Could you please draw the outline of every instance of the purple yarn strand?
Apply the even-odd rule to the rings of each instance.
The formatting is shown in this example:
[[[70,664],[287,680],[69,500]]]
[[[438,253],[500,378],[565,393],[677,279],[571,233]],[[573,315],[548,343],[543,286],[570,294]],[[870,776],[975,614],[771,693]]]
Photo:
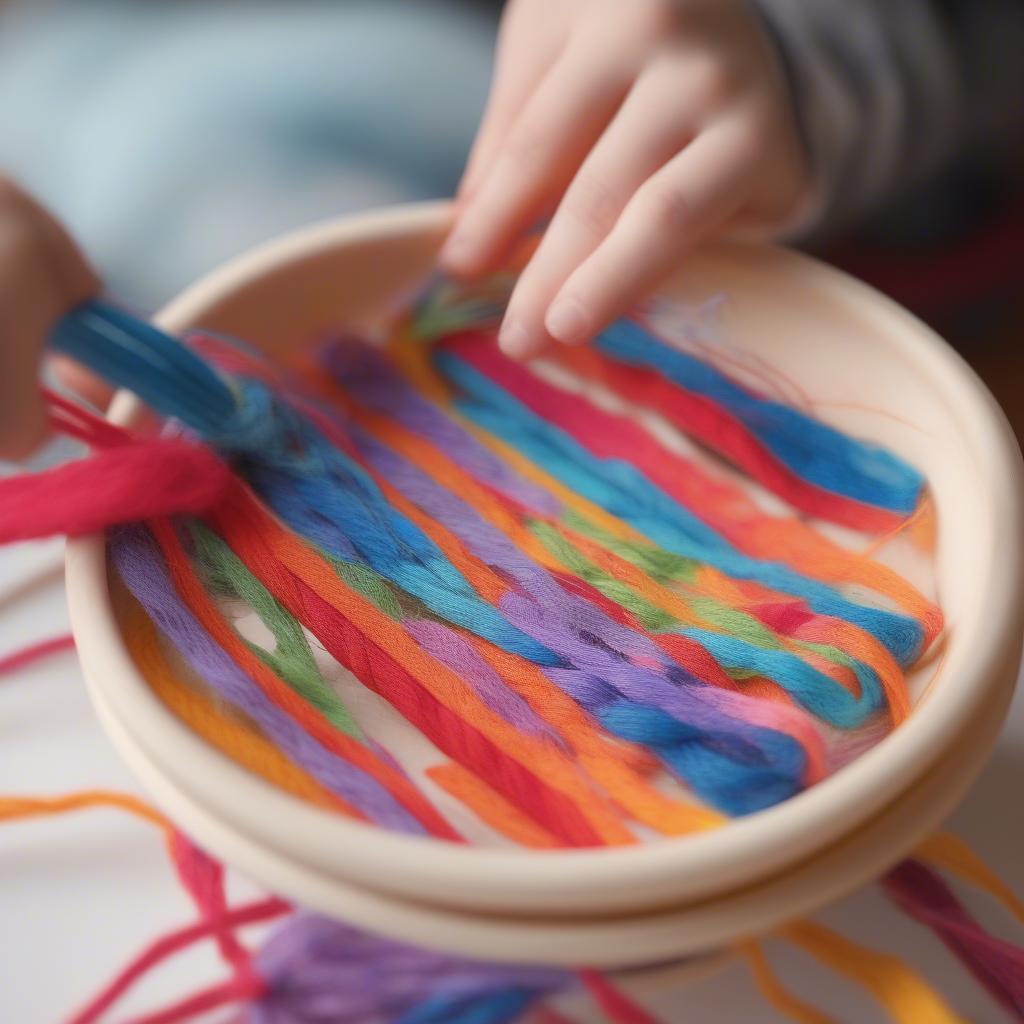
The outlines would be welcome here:
[[[462,500],[441,487],[416,466],[362,430],[353,427],[353,438],[366,461],[389,480],[405,497],[458,536],[474,556],[519,583],[521,592],[506,594],[499,606],[508,622],[561,655],[572,668],[544,670],[549,679],[583,705],[591,714],[597,714],[614,690],[632,700],[661,709],[678,720],[722,735],[732,734],[744,740],[756,734],[743,719],[748,712],[761,706],[757,698],[707,686],[668,657],[650,638],[618,622],[586,600],[564,589],[554,577],[513,545],[509,539]],[[586,680],[589,675],[614,681],[613,686],[599,688],[603,700],[586,700],[597,692]]]
[[[325,349],[322,358],[327,368],[344,387],[366,407],[387,416],[408,429],[428,439],[448,454],[473,475],[519,503],[547,515],[559,515],[561,504],[547,491],[519,475],[439,408],[421,395],[389,364],[385,356],[360,341],[343,339]]]
[[[280,710],[204,629],[177,595],[155,542],[143,527],[131,526],[113,531],[110,538],[111,558],[120,577],[151,618],[199,676],[225,700],[251,718],[264,733],[288,757],[327,788],[366,814],[373,822],[402,832],[424,834],[424,827],[374,778],[326,749],[287,714]]]
[[[488,707],[521,732],[534,738],[545,738],[564,750],[564,744],[560,738],[471,646],[459,633],[439,623],[426,620],[408,621],[404,627],[425,651],[471,684],[477,694]]]
[[[414,947],[359,931],[340,922],[309,914],[298,914],[276,928],[255,961],[259,972],[268,984],[268,993],[250,1009],[249,1024],[295,1024],[299,1021],[338,1024],[370,1024],[390,1022],[417,1006],[440,996],[474,996],[514,988],[535,992],[539,996],[554,994],[574,984],[573,974],[563,970],[524,966],[490,964]]]

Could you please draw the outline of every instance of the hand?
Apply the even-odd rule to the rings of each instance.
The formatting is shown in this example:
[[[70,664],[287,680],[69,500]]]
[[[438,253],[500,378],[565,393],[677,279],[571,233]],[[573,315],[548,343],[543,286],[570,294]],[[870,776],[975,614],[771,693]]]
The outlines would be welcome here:
[[[655,288],[702,238],[725,229],[782,226],[797,213],[807,188],[807,173],[782,73],[770,43],[747,0],[510,0],[502,21],[490,98],[459,192],[455,225],[441,253],[442,266],[454,275],[472,278],[494,269],[537,220],[555,210],[541,242],[514,289],[500,334],[501,347],[511,356],[531,356],[553,341],[583,343]]]
[[[0,457],[14,459],[28,456],[46,436],[46,418],[38,381],[39,367],[49,332],[56,321],[70,309],[96,294],[100,283],[67,233],[40,205],[10,181],[0,175]]]

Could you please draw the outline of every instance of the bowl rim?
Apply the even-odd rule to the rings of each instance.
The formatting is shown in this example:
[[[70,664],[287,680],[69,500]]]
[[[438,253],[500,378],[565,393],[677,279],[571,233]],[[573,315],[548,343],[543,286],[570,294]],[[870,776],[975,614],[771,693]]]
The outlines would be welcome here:
[[[1004,415],[986,388],[961,358],[924,324],[870,287],[807,256],[774,247],[729,242],[716,248],[757,255],[785,272],[800,275],[808,288],[833,289],[871,305],[893,325],[890,340],[927,372],[932,385],[956,412],[971,452],[989,460],[992,492],[985,503],[1000,550],[986,550],[988,611],[978,619],[972,642],[977,657],[957,677],[957,685],[937,685],[899,730],[842,771],[788,801],[711,831],[626,847],[542,852],[461,846],[387,831],[310,806],[256,778],[187,729],[146,685],[122,643],[108,592],[104,537],[95,535],[68,541],[66,569],[72,624],[86,675],[160,762],[190,776],[194,795],[286,857],[334,869],[339,879],[413,898],[426,892],[460,905],[513,909],[556,905],[613,909],[718,892],[810,855],[855,829],[894,797],[893,778],[909,789],[957,739],[960,730],[996,692],[996,670],[1009,657],[1019,657],[1024,611],[1021,523],[1024,506],[1020,452]],[[205,310],[295,260],[371,240],[442,234],[451,214],[448,202],[402,205],[341,218],[293,232],[249,251],[201,278],[155,316],[155,322],[173,333],[201,325]],[[139,403],[123,393],[111,407],[111,419],[124,422]]]
[[[677,976],[687,963],[675,959],[728,950],[734,942],[759,936],[850,895],[906,856],[948,816],[949,808],[969,790],[987,760],[988,747],[999,733],[1016,685],[1016,661],[1003,667],[996,699],[968,725],[972,740],[950,750],[914,785],[911,805],[896,800],[850,836],[778,874],[710,900],[633,913],[584,918],[543,918],[471,913],[396,897],[296,868],[230,826],[192,799],[138,744],[100,692],[90,687],[97,713],[114,744],[148,788],[205,843],[248,876],[301,905],[397,940],[493,961],[577,967],[582,962],[599,969],[626,970],[642,979],[666,971]]]

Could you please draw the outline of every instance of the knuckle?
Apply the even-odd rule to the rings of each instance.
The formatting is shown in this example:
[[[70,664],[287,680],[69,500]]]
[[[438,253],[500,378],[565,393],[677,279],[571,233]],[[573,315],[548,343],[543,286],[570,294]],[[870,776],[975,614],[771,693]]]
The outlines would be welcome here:
[[[733,121],[730,142],[731,161],[739,167],[750,168],[761,165],[766,171],[771,162],[770,155],[779,148],[775,143],[777,136],[770,123],[760,116],[755,108],[749,107],[741,111]]]
[[[674,32],[678,26],[680,15],[677,0],[632,0],[631,16],[634,29],[639,32],[642,37],[653,40],[659,40]]]
[[[545,134],[532,124],[524,123],[512,129],[505,144],[505,160],[520,173],[534,170],[541,165],[550,151],[550,143]]]
[[[718,106],[735,95],[739,87],[738,77],[734,69],[718,58],[707,56],[692,59],[688,74],[688,91],[693,102],[705,108]]]
[[[738,165],[743,167],[750,172],[755,172],[760,166],[766,169],[771,166],[770,155],[775,145],[775,141],[769,131],[763,126],[751,126],[750,130],[738,144],[735,159]]]
[[[655,230],[674,233],[685,232],[693,222],[693,202],[684,189],[670,182],[654,180],[645,185],[638,194],[638,204],[643,220]]]
[[[591,231],[598,232],[607,232],[615,222],[621,205],[615,192],[601,179],[590,173],[581,173],[565,195],[564,210],[572,219]]]

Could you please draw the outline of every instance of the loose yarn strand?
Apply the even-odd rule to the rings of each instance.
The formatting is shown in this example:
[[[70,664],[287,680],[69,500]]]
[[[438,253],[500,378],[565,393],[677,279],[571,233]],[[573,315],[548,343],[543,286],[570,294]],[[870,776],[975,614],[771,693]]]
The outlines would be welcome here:
[[[989,935],[965,908],[938,874],[919,861],[910,860],[900,864],[882,879],[882,887],[895,905],[935,934],[984,988],[1010,1013],[1019,1018],[1024,1016],[1024,950]]]
[[[948,832],[938,832],[919,844],[915,852],[917,857],[947,871],[986,892],[1006,908],[1019,922],[1024,923],[1024,903],[1013,891],[962,839]]]
[[[749,940],[736,946],[736,950],[744,959],[759,991],[766,1002],[784,1016],[800,1024],[835,1024],[834,1019],[810,1004],[798,998],[785,987],[774,972],[760,943]]]
[[[75,643],[73,636],[68,634],[42,640],[14,651],[4,656],[0,656],[0,676],[12,674],[16,671],[27,667],[56,653],[74,649]]]
[[[98,789],[87,790],[51,797],[42,797],[7,795],[0,796],[0,821],[5,821],[37,817],[47,817],[80,810],[107,807],[121,810],[158,827],[169,837],[173,832],[173,827],[165,818],[140,799],[130,794]]]
[[[918,1024],[924,1020],[932,1024],[969,1024],[964,1019],[952,1011],[936,993],[914,972],[896,957],[870,950],[815,922],[802,921],[782,928],[780,935],[820,962],[865,988],[886,1011],[895,1024]]]

